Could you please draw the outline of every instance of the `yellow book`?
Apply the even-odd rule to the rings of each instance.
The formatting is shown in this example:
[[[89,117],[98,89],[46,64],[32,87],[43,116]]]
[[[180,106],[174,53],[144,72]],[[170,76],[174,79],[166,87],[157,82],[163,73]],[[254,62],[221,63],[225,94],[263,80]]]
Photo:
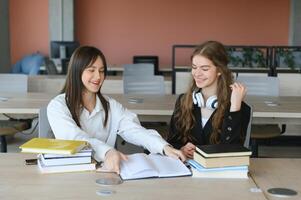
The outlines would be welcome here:
[[[52,139],[44,138],[34,138],[20,146],[21,152],[30,153],[44,153],[63,154],[68,155],[76,153],[82,149],[86,146],[87,146],[87,142],[86,141],[68,140]]]

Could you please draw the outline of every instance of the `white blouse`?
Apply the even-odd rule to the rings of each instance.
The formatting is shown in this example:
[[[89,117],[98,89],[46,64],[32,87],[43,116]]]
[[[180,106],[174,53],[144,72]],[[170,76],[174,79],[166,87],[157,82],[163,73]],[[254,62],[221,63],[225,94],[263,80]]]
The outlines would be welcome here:
[[[107,96],[104,96],[109,103],[108,121],[106,127],[103,126],[105,116],[105,112],[98,96],[96,99],[96,105],[94,109],[91,113],[84,108],[80,116],[80,120],[81,128],[77,126],[66,104],[65,98],[65,94],[60,94],[50,101],[47,108],[47,114],[49,122],[55,137],[59,139],[76,140],[83,140],[89,143],[94,151],[94,158],[98,161],[103,161],[105,157],[106,152],[115,147],[117,133],[126,141],[135,145],[142,146],[147,149],[152,153],[160,153],[162,154],[164,146],[168,144],[158,133],[157,131],[143,128],[140,124],[136,114],[132,113],[115,100]]]

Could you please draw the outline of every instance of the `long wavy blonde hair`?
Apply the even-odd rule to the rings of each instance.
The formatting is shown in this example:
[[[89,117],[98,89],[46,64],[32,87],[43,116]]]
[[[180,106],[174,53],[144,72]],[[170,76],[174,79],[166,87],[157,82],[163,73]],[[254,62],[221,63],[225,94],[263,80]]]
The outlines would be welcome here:
[[[201,55],[212,61],[213,64],[217,67],[217,71],[222,74],[218,78],[217,87],[217,91],[218,107],[214,116],[213,115],[212,124],[213,130],[210,137],[210,144],[216,144],[220,143],[221,129],[225,112],[229,108],[230,104],[231,90],[229,86],[233,83],[233,78],[232,74],[230,70],[227,66],[228,62],[228,58],[226,50],[224,46],[220,42],[214,41],[207,41],[197,47],[194,51],[191,56],[191,62],[194,56]],[[189,141],[193,141],[192,137],[191,132],[196,120],[193,114],[193,108],[192,95],[193,91],[198,90],[195,82],[192,77],[192,81],[188,90],[181,99],[178,105],[178,109],[176,111],[174,116],[176,127],[179,131],[181,133],[180,137],[183,143],[187,143]]]

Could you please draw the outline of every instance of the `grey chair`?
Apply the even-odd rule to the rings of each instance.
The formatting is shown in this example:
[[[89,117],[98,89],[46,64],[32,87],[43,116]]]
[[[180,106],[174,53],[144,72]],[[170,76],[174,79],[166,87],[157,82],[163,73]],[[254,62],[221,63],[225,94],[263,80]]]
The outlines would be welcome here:
[[[6,136],[11,135],[13,135],[17,133],[28,129],[31,128],[32,119],[17,119],[9,115],[4,115],[9,119],[7,120],[0,120],[0,152],[7,152],[7,147]],[[23,74],[0,74],[0,97],[2,93],[2,92],[13,93],[27,93],[28,83],[28,76]]]
[[[154,65],[152,64],[148,64],[140,63],[138,64],[129,64],[123,65],[124,70],[123,72],[123,76],[153,76],[154,74]]]
[[[16,93],[27,93],[28,89],[28,75],[22,74],[0,74],[0,92],[6,92],[11,93],[9,92]]]
[[[248,95],[265,96],[279,96],[279,79],[278,77],[262,76],[251,76],[239,74],[237,77],[237,81],[243,83],[247,88],[247,93]]]
[[[246,134],[245,139],[243,145],[244,147],[249,148],[250,148],[250,144],[251,132],[252,122],[253,110],[251,105],[247,105],[250,107],[250,116],[249,120]]]
[[[165,94],[164,76],[123,76],[124,95],[125,94]]]
[[[136,55],[134,56],[133,57],[133,62],[134,64],[143,63],[150,63],[154,65],[154,75],[162,75],[159,71],[159,58],[158,56],[144,55]]]
[[[45,66],[47,74],[54,75],[59,74],[57,68],[55,64],[52,60],[47,57],[44,58]]]
[[[242,83],[246,85],[247,89],[247,95],[266,96],[279,96],[279,78],[277,77],[255,76],[246,76],[242,75],[237,77],[237,81]],[[264,140],[274,138],[279,136],[284,133],[286,129],[286,125],[268,124],[253,124],[251,128],[251,146],[253,154],[251,155],[254,157],[258,157],[258,140]]]
[[[39,116],[38,120],[39,124],[39,137],[42,138],[55,138],[50,126],[47,115],[47,107],[44,107],[39,110]]]

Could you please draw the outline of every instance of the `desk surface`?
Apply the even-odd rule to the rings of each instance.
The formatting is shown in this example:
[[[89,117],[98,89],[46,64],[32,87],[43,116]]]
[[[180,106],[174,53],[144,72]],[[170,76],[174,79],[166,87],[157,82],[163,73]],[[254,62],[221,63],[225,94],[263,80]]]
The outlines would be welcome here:
[[[177,96],[173,95],[133,95],[113,94],[108,95],[115,99],[126,107],[134,112],[139,115],[165,115],[169,116],[172,114],[174,106]],[[27,93],[23,94],[7,93],[1,93],[1,97],[8,99],[6,100],[0,100],[0,113],[7,113],[30,114],[37,114],[40,108],[46,106],[53,97],[57,95],[53,94],[41,93]],[[135,103],[136,100],[138,102],[143,101],[140,103]],[[132,103],[129,101],[133,99]]]
[[[264,117],[264,122],[265,124],[269,118],[271,123],[279,123],[281,122],[297,124],[301,124],[301,97],[292,97],[288,96],[284,97],[270,97],[252,96],[248,96],[247,101],[253,108],[253,117],[256,123],[261,122]],[[140,116],[163,116],[168,117],[172,114],[177,96],[175,95],[132,95],[114,94],[110,94],[108,95],[120,102],[127,108]],[[9,113],[32,114],[38,113],[40,108],[46,106],[50,100],[55,96],[54,94],[40,93],[12,94],[6,93],[1,93],[1,97],[6,97],[7,101],[0,100],[0,113]],[[142,100],[142,103],[130,103],[128,99]]]
[[[274,117],[285,117],[289,115],[292,118],[300,118],[301,116],[301,96],[295,96],[297,97],[291,96],[270,97],[254,96],[247,96],[246,100],[249,104],[253,106],[253,116],[256,117],[266,117],[264,116],[270,117],[272,112]]]
[[[27,154],[2,153],[0,156],[0,199],[20,199],[37,200],[45,199],[62,199],[66,200],[71,199],[99,199],[103,198],[110,199],[126,199],[149,200],[157,199],[172,200],[179,199],[183,200],[187,199],[191,200],[196,199],[205,199],[209,200],[214,199],[230,199],[239,200],[243,199],[254,200],[265,200],[263,193],[253,193],[249,190],[256,186],[251,178],[239,180],[219,179],[200,179],[188,177],[176,178],[154,179],[150,179],[127,181],[120,185],[114,186],[100,186],[95,183],[96,179],[106,176],[113,176],[110,174],[91,172],[71,173],[51,174],[46,175],[39,173],[37,166],[24,166],[24,158],[33,158],[33,155]],[[117,192],[110,197],[100,197],[95,192],[102,189],[111,189]]]
[[[287,199],[294,200],[301,200],[301,181],[300,177],[301,173],[301,159],[281,159],[271,158],[269,159],[252,159],[250,167],[250,172],[255,182],[264,192],[269,199],[276,200],[283,199],[281,198],[272,196],[266,191],[270,188],[287,188],[292,189],[298,192],[298,195]]]

